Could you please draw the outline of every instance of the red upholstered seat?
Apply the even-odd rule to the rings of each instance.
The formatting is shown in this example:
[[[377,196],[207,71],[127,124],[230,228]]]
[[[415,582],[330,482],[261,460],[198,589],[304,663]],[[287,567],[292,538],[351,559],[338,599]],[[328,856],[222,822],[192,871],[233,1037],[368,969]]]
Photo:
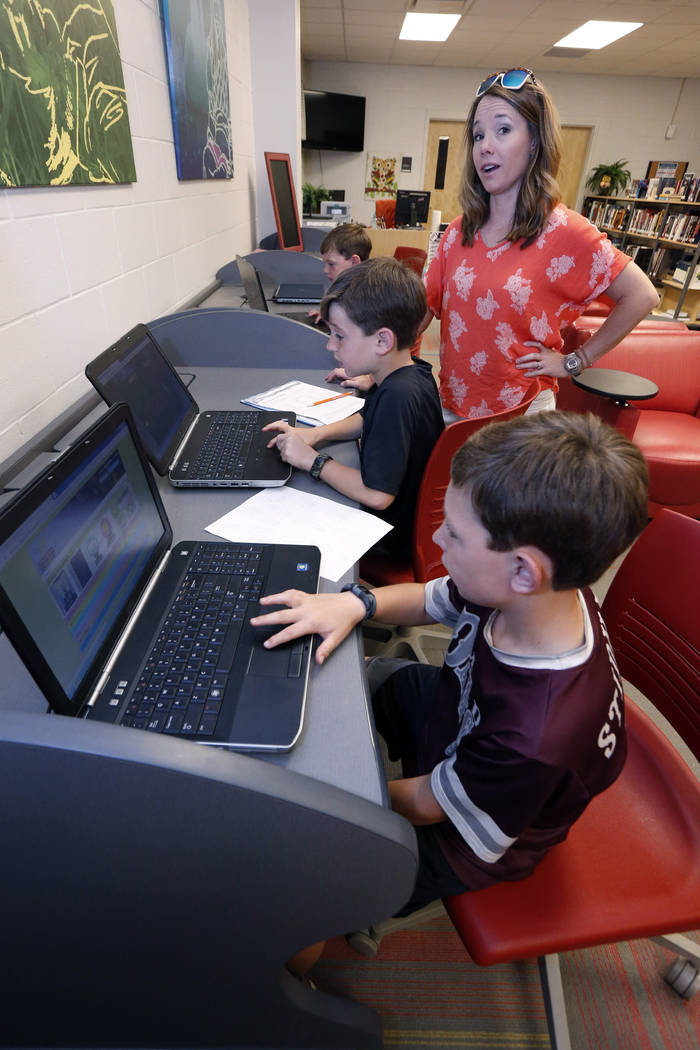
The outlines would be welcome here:
[[[593,366],[618,369],[646,377],[658,385],[660,391],[654,399],[634,403],[635,418],[627,410],[601,409],[604,399],[583,395],[567,380],[561,380],[557,404],[562,409],[595,411],[620,427],[642,450],[650,468],[650,490],[649,511],[652,516],[663,505],[694,517],[700,516],[700,366],[700,332],[689,330],[683,325],[652,321],[638,326]],[[591,323],[582,318],[564,331],[565,347],[570,350],[584,344],[598,325],[598,318]]]
[[[449,915],[473,959],[482,965],[534,956],[547,957],[564,950],[648,936],[657,937],[700,927],[700,783],[674,747],[645,713],[627,700],[628,758],[618,782],[591,802],[564,842],[552,849],[528,879],[446,899]],[[603,611],[621,674],[653,702],[696,756],[700,755],[700,620],[697,603],[700,590],[700,521],[662,509],[629,553],[606,596]],[[700,964],[700,946],[684,937],[673,937],[673,946],[689,959],[681,978],[692,982]],[[550,1032],[555,1047],[564,1030],[562,1003],[556,1002]],[[548,974],[541,964],[545,995],[556,994],[546,983]],[[549,972],[555,971],[556,959],[549,958]]]
[[[395,259],[410,267],[421,277],[427,256],[427,252],[423,249],[410,246],[397,246],[394,253]]]

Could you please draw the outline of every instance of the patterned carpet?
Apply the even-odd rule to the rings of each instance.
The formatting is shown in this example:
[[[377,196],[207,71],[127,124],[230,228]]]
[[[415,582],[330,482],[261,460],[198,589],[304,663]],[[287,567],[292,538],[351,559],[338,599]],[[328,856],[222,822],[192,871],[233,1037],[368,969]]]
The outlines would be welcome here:
[[[385,936],[377,959],[367,960],[354,953],[340,937],[329,942],[312,975],[321,989],[342,993],[375,1008],[383,1018],[385,1047],[397,1050],[547,1050],[549,1043],[537,969],[535,961],[481,969],[471,962],[447,918],[437,918],[418,928]],[[569,953],[562,957],[562,973],[573,1050],[700,1050],[700,995],[690,1002],[683,1002],[661,979],[669,954],[649,940]]]

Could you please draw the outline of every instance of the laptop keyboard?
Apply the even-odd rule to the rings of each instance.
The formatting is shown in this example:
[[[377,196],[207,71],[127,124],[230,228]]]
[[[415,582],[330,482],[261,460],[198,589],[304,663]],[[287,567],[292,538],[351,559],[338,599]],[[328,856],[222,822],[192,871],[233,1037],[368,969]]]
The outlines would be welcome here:
[[[211,737],[215,731],[228,676],[234,664],[237,645],[250,602],[258,602],[265,581],[258,571],[263,548],[259,545],[207,543],[194,549],[189,568],[147,661],[121,721],[122,725],[158,732],[202,738]]]
[[[208,413],[211,419],[211,428],[207,438],[189,472],[191,478],[207,480],[234,480],[245,477],[248,458],[251,446],[260,429],[260,421],[258,412],[235,412],[225,411]]]

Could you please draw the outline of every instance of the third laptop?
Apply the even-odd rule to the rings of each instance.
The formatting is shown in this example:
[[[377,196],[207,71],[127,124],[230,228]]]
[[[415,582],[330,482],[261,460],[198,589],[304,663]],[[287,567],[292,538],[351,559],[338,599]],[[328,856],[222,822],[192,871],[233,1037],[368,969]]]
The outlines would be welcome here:
[[[199,412],[198,405],[146,326],[140,323],[86,366],[86,375],[109,406],[124,401],[130,408],[138,435],[154,468],[176,487],[266,487],[283,485],[291,477],[291,467],[282,461],[276,449],[268,449],[269,436],[260,429],[267,423],[280,418],[280,412],[233,410]],[[293,426],[297,418],[290,411],[283,416]]]
[[[252,309],[264,312],[270,312],[267,303],[259,273],[252,264],[237,254],[236,260],[248,305]],[[330,331],[328,325],[322,320],[316,321],[302,311],[292,312],[286,312],[277,311],[274,316],[279,316],[305,324],[326,334]],[[321,300],[280,300],[275,301],[302,302],[316,303]]]

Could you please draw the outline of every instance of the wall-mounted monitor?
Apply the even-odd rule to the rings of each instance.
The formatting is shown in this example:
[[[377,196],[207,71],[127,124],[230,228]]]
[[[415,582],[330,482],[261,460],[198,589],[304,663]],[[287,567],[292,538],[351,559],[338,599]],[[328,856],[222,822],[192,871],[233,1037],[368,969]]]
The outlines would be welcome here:
[[[430,203],[430,191],[419,191],[398,189],[396,197],[395,226],[413,227],[427,223]]]
[[[303,251],[303,243],[289,154],[265,152],[265,159],[280,248]]]
[[[306,135],[302,143],[303,148],[311,149],[361,152],[364,148],[365,97],[338,93],[312,90],[304,90],[306,129]]]

